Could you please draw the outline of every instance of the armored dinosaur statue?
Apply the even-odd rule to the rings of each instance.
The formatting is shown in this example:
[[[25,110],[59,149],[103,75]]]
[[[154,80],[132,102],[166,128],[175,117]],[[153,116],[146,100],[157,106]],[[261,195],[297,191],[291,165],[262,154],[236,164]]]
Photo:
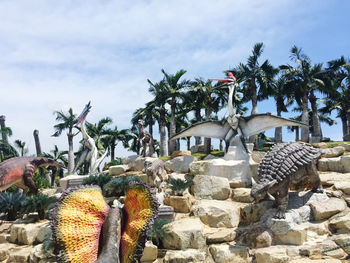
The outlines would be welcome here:
[[[305,126],[305,124],[295,121],[272,115],[270,113],[250,115],[246,117],[235,114],[232,102],[232,97],[234,93],[234,89],[236,84],[236,79],[232,73],[228,73],[228,79],[211,79],[225,83],[217,87],[229,87],[228,107],[229,115],[224,121],[206,121],[197,123],[185,129],[172,137],[171,140],[173,140],[184,137],[195,136],[201,136],[211,138],[215,138],[224,140],[226,144],[226,152],[231,142],[237,134],[241,137],[242,142],[245,149],[247,151],[243,138],[258,134],[270,129],[283,126]]]
[[[278,209],[275,218],[281,219],[285,218],[285,212],[288,205],[288,191],[291,185],[306,180],[313,185],[312,192],[323,192],[319,175],[316,166],[316,161],[321,155],[321,151],[315,148],[302,144],[293,142],[291,143],[283,143],[275,145],[264,157],[261,162],[258,169],[258,181],[253,183],[251,194],[252,202],[258,202],[264,200],[270,200],[275,201]]]
[[[143,149],[143,157],[149,156],[149,157],[153,155],[154,151],[154,142],[152,137],[150,133],[145,129],[144,122],[141,118],[139,121],[138,119],[138,124],[140,133],[139,134],[139,138],[141,141]],[[148,151],[147,153],[147,149],[148,147]]]
[[[51,219],[52,238],[55,248],[54,252],[57,256],[57,261],[67,263],[93,263],[130,263],[139,262],[143,252],[148,230],[152,226],[154,219],[157,215],[159,205],[154,193],[147,185],[140,183],[132,182],[126,194],[125,204],[121,209],[120,204],[116,207],[109,207],[102,196],[101,189],[97,186],[82,186],[70,188],[65,191],[57,202],[52,214]]]
[[[0,192],[14,185],[24,190],[26,190],[28,186],[31,189],[37,194],[38,190],[32,179],[37,168],[44,166],[64,167],[63,165],[51,159],[42,157],[15,157],[6,160],[0,163]]]

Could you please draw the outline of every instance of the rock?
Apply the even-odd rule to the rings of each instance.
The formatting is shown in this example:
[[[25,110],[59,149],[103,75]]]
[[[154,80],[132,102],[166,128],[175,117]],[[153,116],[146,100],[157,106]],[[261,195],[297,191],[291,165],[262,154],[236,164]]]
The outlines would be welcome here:
[[[193,180],[194,184],[191,188],[191,192],[192,191],[195,198],[200,199],[208,199],[225,200],[229,197],[230,193],[230,186],[228,180],[225,178],[218,177],[214,176],[202,175],[196,175]]]
[[[165,205],[171,206],[174,208],[174,212],[183,213],[189,213],[191,209],[192,205],[192,203],[189,195],[185,196],[169,196],[165,197],[164,202]]]
[[[191,163],[190,166],[190,173],[193,175],[200,175],[198,174],[205,175],[209,175],[209,171],[211,162],[211,160],[202,160],[200,161],[196,161]]]
[[[312,210],[313,216],[313,218],[317,221],[327,219],[332,216],[344,210],[347,206],[345,201],[341,199],[335,198],[331,198],[325,202],[314,202],[310,203],[310,206]],[[349,184],[349,191],[350,189],[350,182]]]
[[[8,242],[10,239],[10,234],[0,234],[0,244],[7,243],[8,243]]]
[[[328,147],[327,143],[323,142],[318,142],[320,143],[312,143],[312,146],[316,148],[327,149]]]
[[[288,262],[291,263],[342,263],[342,261],[338,259],[329,258],[325,259],[317,259],[315,260],[307,258],[302,258],[298,259],[295,259]]]
[[[69,175],[59,180],[60,189],[63,190],[67,189],[67,188],[72,186],[81,185],[86,178],[90,176],[88,175]]]
[[[9,262],[23,263],[27,263],[29,259],[30,254],[32,250],[32,247],[30,246],[26,246],[22,247],[14,248],[9,254]]]
[[[4,261],[7,262],[4,260],[8,259],[10,253],[14,248],[18,247],[17,245],[9,243],[4,243],[6,244],[0,244],[0,261]]]
[[[156,247],[151,241],[147,241],[145,244],[145,248],[144,249],[143,254],[140,260],[142,262],[146,262],[150,261],[152,262],[157,259],[158,251],[157,245]]]
[[[130,170],[135,171],[142,171],[144,168],[144,163],[146,159],[147,158],[138,156],[134,161],[129,164],[128,165]]]
[[[325,256],[335,258],[342,259],[346,258],[347,254],[344,250],[340,248],[336,249],[338,246],[333,240],[327,239],[328,240],[324,240],[321,244],[317,244],[315,250],[319,249],[319,258],[321,258]],[[327,251],[327,250],[331,250],[332,251]]]
[[[37,235],[36,240],[38,243],[42,243],[45,239],[45,237],[51,230],[50,226],[50,222],[47,222],[43,224],[40,228]]]
[[[343,143],[338,146],[340,146],[344,148],[346,150],[344,151],[350,152],[350,144],[348,143]]]
[[[279,244],[292,245],[302,245],[307,239],[307,232],[305,228],[299,225],[297,225],[293,228],[295,229],[290,229],[287,233],[280,235],[275,235],[274,237],[275,241]]]
[[[217,243],[230,242],[234,240],[236,236],[236,231],[235,231],[231,228],[215,228],[205,227],[204,232],[203,232],[208,244]]]
[[[286,248],[281,246],[270,246],[272,247],[262,248],[256,249],[255,252],[256,263],[280,263],[289,262],[290,258],[287,254],[286,252]]]
[[[197,204],[192,207],[192,213],[196,216],[200,217],[201,221],[205,224],[211,227],[215,227],[219,228],[222,227],[233,228],[238,226],[240,217],[240,207],[237,205],[229,201],[207,200],[200,200]]]
[[[258,226],[249,226],[247,227],[240,227],[240,228],[236,230],[238,232],[236,240],[236,242],[243,244],[252,248],[256,248],[267,247],[271,246],[272,242],[272,232],[267,229],[263,227]]]
[[[210,160],[217,159],[217,157],[213,155],[209,154],[207,156],[202,159],[205,160]]]
[[[337,146],[333,148],[330,148],[324,149],[324,152],[322,156],[326,158],[338,157],[344,154],[345,150],[345,148],[341,146]]]
[[[193,153],[204,153],[205,151],[204,144],[199,144],[201,145],[195,145],[191,146],[190,150],[192,154]],[[213,151],[213,147],[211,144],[211,151]]]
[[[349,155],[345,155],[341,156],[341,165],[343,169],[343,172],[346,173],[350,173],[350,155],[348,154]]]
[[[350,235],[348,234],[342,234],[340,235],[334,235],[332,238],[335,243],[339,246],[343,246],[345,244],[349,244],[350,240]],[[346,246],[345,245],[342,249],[349,255],[350,255],[350,245]]]
[[[44,223],[23,224],[13,224],[11,227],[10,237],[10,241],[13,243],[29,245],[33,244],[37,239],[39,233],[40,233],[39,238],[41,240],[44,233],[46,233],[48,229],[48,222],[42,222]],[[42,231],[41,228],[45,228]]]
[[[251,203],[250,196],[251,188],[236,188],[232,190],[232,199],[235,201],[240,202]]]
[[[170,223],[164,226],[168,229],[162,241],[165,248],[170,249],[181,249],[181,250],[189,248],[193,248],[197,249],[205,247],[206,243],[205,238],[203,234],[203,227],[199,219],[200,218],[185,218]]]
[[[228,244],[221,244],[219,245],[211,245],[209,246],[209,250],[212,255],[213,258],[216,263],[229,263],[233,262],[238,263],[243,263],[252,262],[252,260],[249,256],[249,249],[248,247],[240,246],[236,246]]]
[[[243,225],[247,225],[256,222],[258,222],[265,213],[267,210],[272,208],[272,202],[266,201],[255,204],[248,204],[246,205],[241,207],[240,214],[240,223]]]
[[[196,160],[196,157],[195,157],[191,155],[183,155],[185,156],[180,156],[165,162],[165,166],[168,170],[182,173],[186,173],[190,171],[189,170],[190,164]]]
[[[137,155],[133,155],[126,157],[122,158],[122,164],[127,165],[128,165],[134,162],[139,156]]]
[[[174,151],[171,155],[171,157],[172,159],[177,157],[187,155],[191,155],[191,151]]]
[[[227,178],[230,183],[234,183],[240,185],[250,185],[251,183],[251,174],[250,165],[248,160],[232,160],[228,161],[223,159],[215,159],[211,161],[209,172],[210,177],[211,176],[215,176],[220,177]]]
[[[256,163],[260,163],[265,155],[266,155],[266,152],[260,151],[254,151],[251,153],[251,157]]]
[[[325,173],[321,172],[320,174],[320,178],[323,186],[331,186],[335,184],[335,182],[350,182],[350,173],[345,173],[347,174],[342,173],[332,172]]]
[[[29,257],[31,263],[41,263],[52,262],[56,262],[56,258],[55,255],[51,254],[45,255],[42,250],[42,244],[38,244],[40,245],[35,246],[32,250]]]
[[[341,158],[340,157],[337,157],[333,158],[322,158],[318,160],[318,169],[321,171],[327,171],[342,172],[341,162]]]
[[[213,261],[208,257],[206,251],[202,250],[191,249],[187,249],[185,250],[178,250],[176,251],[172,250],[168,250],[164,258],[163,263],[185,263],[192,262],[194,263],[205,262],[209,263]]]
[[[109,174],[112,176],[116,176],[120,175],[124,173],[128,170],[129,166],[127,165],[117,165],[109,167]]]
[[[329,219],[329,229],[334,233],[342,234],[346,233],[350,233],[350,210],[348,207],[347,209],[335,215]]]

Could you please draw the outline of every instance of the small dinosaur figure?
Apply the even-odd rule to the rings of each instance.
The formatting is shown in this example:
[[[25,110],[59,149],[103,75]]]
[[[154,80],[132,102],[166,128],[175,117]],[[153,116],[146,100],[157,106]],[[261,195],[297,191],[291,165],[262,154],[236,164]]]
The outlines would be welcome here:
[[[153,139],[150,133],[146,130],[144,125],[144,121],[140,119],[139,121],[138,119],[138,124],[140,133],[139,134],[139,138],[141,141],[143,149],[143,157],[150,156],[148,157],[152,156],[153,152],[154,152],[153,148],[154,144]],[[147,149],[148,147],[148,151],[147,153]]]
[[[154,160],[155,161],[148,160],[148,158],[147,157],[144,163],[145,172],[146,172],[148,178],[152,180],[151,184],[148,180],[149,185],[154,186],[157,188],[158,192],[161,192],[164,188],[165,180],[167,180],[167,171],[163,161],[158,159]]]
[[[38,167],[47,166],[64,167],[63,165],[51,159],[42,157],[16,157],[5,160],[0,164],[0,191],[3,191],[10,187],[14,185],[24,190],[28,187],[38,194],[38,190],[32,179],[34,175],[35,171]]]
[[[288,191],[290,186],[305,180],[313,184],[312,192],[323,192],[319,175],[316,166],[316,161],[321,155],[321,151],[307,145],[293,142],[295,143],[283,143],[275,145],[265,156],[259,165],[258,174],[258,181],[256,184],[253,179],[253,184],[251,192],[252,201],[257,202],[264,200],[270,200],[275,201],[278,209],[274,218],[281,219],[285,218],[285,212],[288,205]]]

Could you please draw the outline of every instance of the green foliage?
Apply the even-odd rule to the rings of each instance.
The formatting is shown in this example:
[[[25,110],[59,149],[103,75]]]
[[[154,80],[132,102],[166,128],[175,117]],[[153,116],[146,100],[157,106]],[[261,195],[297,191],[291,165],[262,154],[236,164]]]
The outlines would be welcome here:
[[[329,148],[333,148],[340,145],[345,143],[346,144],[350,144],[350,142],[338,141],[340,142],[326,142],[326,143],[328,147]]]
[[[148,238],[152,239],[152,240],[158,247],[161,245],[160,241],[170,236],[168,233],[168,227],[165,225],[171,222],[171,220],[167,219],[156,218],[154,221],[154,223],[147,233]]]
[[[46,214],[48,210],[49,210],[54,207],[53,206],[57,199],[55,196],[50,196],[40,193],[38,194],[33,196],[23,201],[24,213],[26,213],[37,212],[39,216],[39,220],[41,220],[45,219]]]
[[[52,256],[54,251],[54,243],[52,239],[52,232],[50,229],[45,235],[42,247],[42,253],[46,256]]]
[[[160,160],[165,161],[171,160],[171,156],[162,156],[158,157]]]
[[[23,194],[19,192],[4,192],[0,194],[0,213],[5,213],[7,217],[6,216],[6,220],[11,221],[12,221],[22,216],[23,212],[23,207],[22,203],[26,200],[27,197]]]
[[[128,176],[123,176],[117,177],[108,182],[103,188],[103,192],[105,196],[120,196],[125,194],[127,186],[133,181],[139,182],[141,181],[139,177],[138,176],[130,175]]]
[[[182,195],[182,194],[187,188],[192,186],[194,183],[192,179],[188,178],[185,179],[187,180],[177,179],[171,177],[166,181],[167,183],[167,188],[170,188],[175,195]]]
[[[113,178],[110,175],[106,174],[101,174],[97,176],[95,176],[91,175],[85,179],[84,180],[82,184],[85,185],[98,185],[102,190],[104,186],[105,185]]]
[[[40,170],[42,168],[39,168],[39,170],[35,173],[33,177],[33,181],[39,190],[40,189],[45,189],[50,188],[50,184],[45,177],[40,175]]]
[[[122,163],[122,159],[118,157],[116,158],[112,161],[108,163],[107,162],[107,167],[109,167],[117,165],[121,165]]]

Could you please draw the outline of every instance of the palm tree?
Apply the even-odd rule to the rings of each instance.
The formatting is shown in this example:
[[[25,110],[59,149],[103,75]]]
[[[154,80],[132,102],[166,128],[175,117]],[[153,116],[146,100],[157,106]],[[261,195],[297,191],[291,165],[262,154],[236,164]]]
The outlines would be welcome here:
[[[138,108],[133,114],[132,121],[131,119],[132,124],[137,126],[138,120],[140,119],[144,120],[145,124],[145,126],[148,126],[149,128],[149,132],[153,139],[153,126],[155,123],[155,115],[157,114],[155,111],[155,104],[151,101],[147,103],[146,104],[144,108]]]
[[[68,154],[68,174],[72,174],[72,173],[74,169],[74,158],[73,141],[73,137],[77,135],[78,133],[73,134],[73,130],[74,126],[77,121],[77,117],[73,112],[72,108],[68,109],[68,114],[66,114],[62,111],[55,111],[54,114],[56,114],[56,121],[60,122],[54,126],[55,132],[52,136],[57,137],[61,135],[63,131],[67,129],[69,131],[67,132],[68,142],[69,147]]]
[[[131,138],[130,134],[130,130],[126,129],[118,130],[117,126],[116,126],[112,129],[110,129],[106,130],[105,135],[107,136],[102,139],[102,140],[106,146],[110,149],[111,160],[112,162],[115,158],[115,149],[118,144],[118,142],[122,142],[123,146],[127,149],[129,147],[128,143]]]
[[[12,136],[12,132],[11,129],[5,129],[8,128],[5,124],[6,117],[3,115],[1,115],[0,118],[0,127],[2,136],[2,140],[5,142],[8,142],[8,134],[10,133]]]
[[[132,141],[129,147],[129,150],[136,152],[137,155],[140,155],[140,146],[139,137],[139,133],[136,127],[134,126],[130,128],[129,138],[128,142]]]
[[[18,139],[14,141],[15,146],[20,150],[21,157],[22,156],[23,156],[28,152],[28,148],[25,148],[26,143],[25,142]]]
[[[102,144],[101,140],[107,133],[109,129],[106,126],[112,123],[112,119],[108,117],[105,117],[98,121],[97,123],[93,124],[86,122],[86,128],[87,132],[91,138],[93,138],[95,142],[97,147],[99,150],[104,148]]]
[[[41,155],[41,156],[52,159],[62,164],[66,167],[68,163],[66,156],[68,153],[68,151],[60,151],[57,146],[58,145],[55,145],[53,150],[50,150],[50,153],[43,152]],[[56,167],[51,167],[52,172],[50,180],[51,182],[51,187],[55,186],[54,185],[57,172]]]
[[[5,160],[13,157],[17,157],[18,155],[17,151],[16,150],[12,145],[7,142],[3,140],[0,140],[0,162],[4,161]]]
[[[321,138],[321,132],[320,123],[317,111],[317,99],[318,99],[315,95],[315,90],[324,91],[324,83],[322,79],[323,77],[322,64],[316,64],[312,66],[310,58],[303,53],[302,49],[295,46],[291,47],[291,60],[298,64],[294,67],[289,65],[283,65],[279,67],[284,70],[287,76],[289,84],[293,86],[295,90],[295,95],[297,99],[300,98],[302,107],[302,117],[301,121],[304,123],[309,123],[308,105],[308,101],[310,101],[312,111],[313,125],[314,123],[313,136],[315,141]],[[301,140],[305,142],[309,141],[309,127],[301,127]]]
[[[243,82],[243,91],[245,96],[245,101],[251,100],[252,105],[251,114],[258,114],[257,102],[265,97],[261,96],[259,99],[258,94],[264,94],[264,92],[267,88],[269,79],[275,72],[275,70],[268,60],[266,60],[260,65],[259,60],[263,52],[263,43],[258,43],[253,46],[252,55],[249,56],[247,60],[247,64],[240,63],[237,68],[229,71],[240,73],[238,75]],[[257,136],[256,135],[249,137],[249,141],[256,143]]]
[[[33,132],[34,139],[35,143],[37,156],[41,155],[42,152],[41,149],[40,141],[39,136],[39,132],[36,128]]]
[[[176,108],[177,104],[182,97],[182,91],[184,87],[188,85],[188,81],[186,80],[179,82],[181,77],[188,71],[182,69],[175,73],[174,75],[166,73],[164,69],[161,70],[164,76],[164,86],[168,95],[168,99],[167,102],[170,106],[170,128],[169,133],[170,137],[174,136],[176,133],[176,120],[175,122]],[[169,155],[171,155],[175,150],[175,142],[173,141],[169,141]]]

